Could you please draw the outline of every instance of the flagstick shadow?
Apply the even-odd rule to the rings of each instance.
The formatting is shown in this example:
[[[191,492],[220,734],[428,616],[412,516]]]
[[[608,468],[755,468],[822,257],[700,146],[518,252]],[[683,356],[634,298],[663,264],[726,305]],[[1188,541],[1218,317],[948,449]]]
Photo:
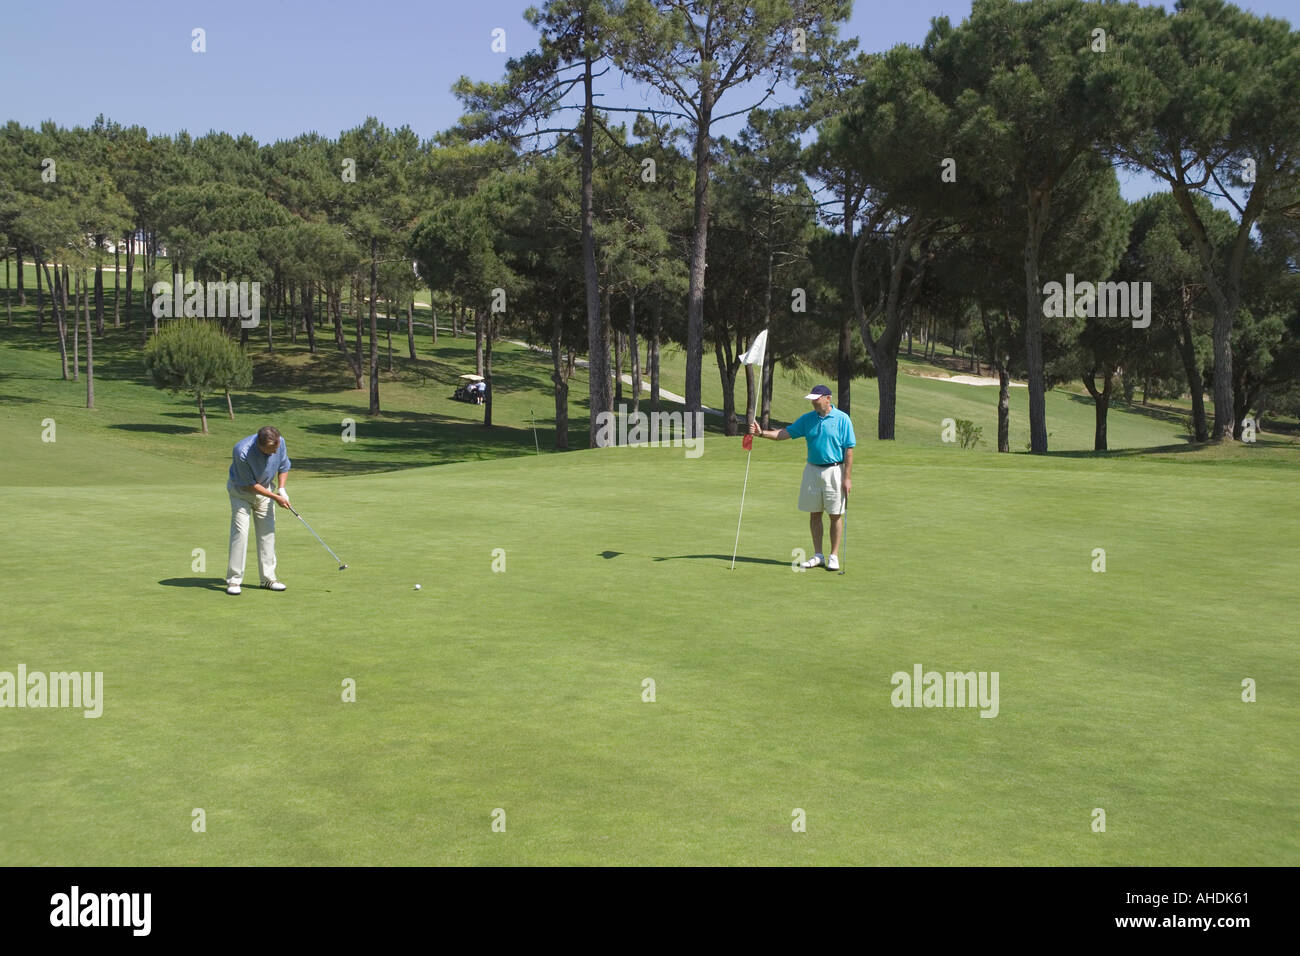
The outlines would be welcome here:
[[[715,560],[731,564],[733,558],[729,555],[713,554],[693,554],[689,555],[666,556],[652,558],[657,562],[686,559],[691,560]],[[788,568],[788,562],[774,559],[759,558],[744,556],[737,556],[734,561],[738,564],[742,563],[774,565]]]

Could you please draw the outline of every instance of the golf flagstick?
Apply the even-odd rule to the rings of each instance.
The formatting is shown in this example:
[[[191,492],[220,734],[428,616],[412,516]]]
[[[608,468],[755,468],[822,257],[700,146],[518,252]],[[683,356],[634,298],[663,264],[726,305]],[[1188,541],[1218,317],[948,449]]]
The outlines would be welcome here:
[[[844,509],[842,513],[842,521],[840,551],[840,566],[839,575],[844,575],[845,571],[844,569],[846,556],[847,540],[847,513],[848,491],[845,492]]]
[[[742,365],[757,366],[759,371],[758,394],[755,410],[755,421],[761,416],[762,394],[762,371],[764,367],[765,350],[768,331],[765,327],[753,340],[748,350],[738,357]],[[744,504],[754,436],[748,430],[752,423],[748,419],[748,409],[745,440],[745,447],[748,451],[744,486],[742,490],[742,499],[737,528],[736,538],[730,570],[734,570]]]
[[[742,497],[735,541],[733,548],[733,556],[729,570],[734,570],[734,567],[738,550],[738,543],[742,520],[744,503],[747,490],[747,481],[750,463],[752,456],[752,441],[753,437],[750,433],[744,437],[748,443],[748,450],[744,484],[742,490]]]

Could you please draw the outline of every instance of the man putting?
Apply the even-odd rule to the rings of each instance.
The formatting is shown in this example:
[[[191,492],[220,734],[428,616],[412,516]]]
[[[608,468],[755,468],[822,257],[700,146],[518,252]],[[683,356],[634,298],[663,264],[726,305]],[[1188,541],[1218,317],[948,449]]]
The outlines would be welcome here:
[[[234,446],[227,487],[232,509],[228,570],[226,578],[228,595],[240,595],[245,566],[250,513],[255,524],[261,586],[273,591],[285,591],[287,586],[276,578],[276,559],[274,547],[275,526],[273,501],[284,507],[290,507],[284,486],[291,465],[284,440],[276,428],[266,425],[256,433],[241,440]],[[278,490],[272,490],[272,482],[278,479]]]
[[[751,433],[767,439],[780,440],[803,437],[807,443],[807,463],[803,473],[798,505],[799,509],[810,513],[810,529],[814,547],[814,556],[800,565],[805,569],[825,565],[831,571],[839,570],[839,552],[842,530],[842,518],[851,488],[852,456],[856,441],[850,416],[832,406],[829,386],[819,384],[805,397],[814,407],[785,428],[764,430],[754,421],[750,426]],[[830,536],[831,552],[828,560],[823,553],[823,511],[830,513]]]

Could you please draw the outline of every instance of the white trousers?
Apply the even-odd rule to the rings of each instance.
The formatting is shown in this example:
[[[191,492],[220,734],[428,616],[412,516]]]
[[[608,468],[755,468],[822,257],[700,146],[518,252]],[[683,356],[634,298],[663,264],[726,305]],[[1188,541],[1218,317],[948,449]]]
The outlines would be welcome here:
[[[272,500],[252,492],[244,492],[229,482],[227,486],[232,508],[227,584],[240,585],[244,576],[250,515],[255,526],[261,584],[276,581],[275,530],[275,514]]]

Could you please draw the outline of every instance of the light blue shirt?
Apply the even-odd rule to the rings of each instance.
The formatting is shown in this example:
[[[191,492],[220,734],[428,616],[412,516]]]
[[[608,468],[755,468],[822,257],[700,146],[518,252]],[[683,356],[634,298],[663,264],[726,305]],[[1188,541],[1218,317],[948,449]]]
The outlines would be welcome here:
[[[257,483],[269,488],[272,486],[272,480],[278,473],[287,472],[291,469],[291,463],[288,457],[285,439],[281,437],[277,451],[269,456],[264,454],[258,446],[256,433],[237,442],[232,451],[232,464],[229,471],[229,480],[235,487],[250,487]]]
[[[807,445],[807,462],[821,466],[842,461],[844,457],[844,449],[856,447],[856,440],[850,416],[832,406],[824,417],[813,410],[806,413],[787,426],[786,430],[791,438],[805,438]]]

